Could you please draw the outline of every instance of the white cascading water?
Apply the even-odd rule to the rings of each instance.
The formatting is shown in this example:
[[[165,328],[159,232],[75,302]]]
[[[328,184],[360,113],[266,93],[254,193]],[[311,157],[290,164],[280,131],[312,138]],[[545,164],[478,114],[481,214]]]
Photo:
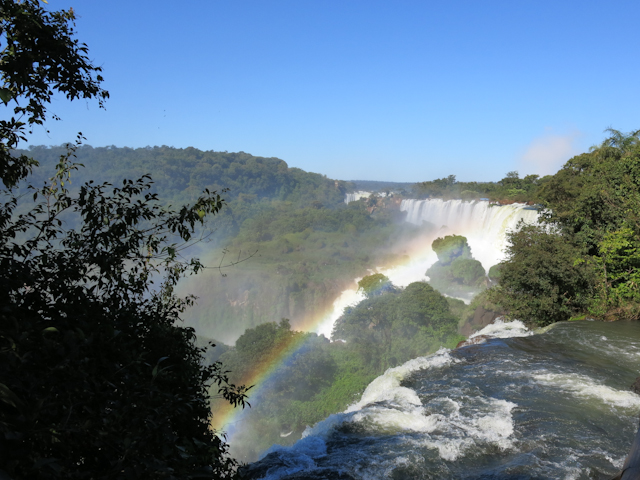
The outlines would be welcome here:
[[[356,201],[362,198],[366,198],[370,196],[372,192],[362,191],[356,191],[358,192],[347,193],[345,196],[345,203],[347,204],[351,202]]]
[[[566,479],[611,478],[621,469],[637,428],[640,397],[628,389],[636,376],[640,349],[640,327],[638,322],[602,322],[592,321],[559,322],[532,333],[521,321],[497,321],[472,335],[485,343],[451,350],[444,348],[428,356],[415,358],[380,375],[369,384],[360,398],[343,412],[334,414],[303,432],[302,439],[290,447],[272,446],[255,465],[252,479],[271,480],[318,478],[343,478],[354,479],[401,478],[410,480],[428,478],[489,478],[500,480],[519,478],[561,478]],[[404,200],[401,207],[410,222],[420,225],[426,222],[420,248],[413,249],[408,264],[383,271],[397,286],[424,279],[427,268],[437,259],[430,247],[434,238],[454,234],[466,236],[474,256],[487,268],[503,260],[508,231],[516,228],[519,222],[537,223],[537,212],[523,205],[489,206],[489,202],[472,202],[432,200]],[[351,295],[354,304],[358,301],[355,291],[345,291],[336,303],[336,311],[326,324],[328,331]]]
[[[514,230],[520,221],[531,224],[537,222],[538,211],[523,204],[514,204],[501,206],[492,204],[487,201],[472,201],[431,199],[427,200],[417,200],[409,199],[402,201],[400,209],[407,212],[407,221],[417,225],[427,222],[439,229],[437,237],[454,234],[465,236],[471,248],[473,257],[481,262],[486,271],[492,266],[503,260],[507,239],[506,235],[508,231]]]
[[[425,230],[430,229],[430,234],[423,237],[421,245],[411,253],[410,259],[406,264],[387,269],[377,268],[379,272],[384,273],[395,285],[404,287],[413,282],[427,280],[425,273],[430,266],[437,261],[437,257],[431,248],[431,244],[436,238],[455,234],[467,237],[473,257],[481,262],[486,271],[504,259],[508,232],[516,228],[520,221],[531,224],[537,222],[538,211],[523,204],[493,205],[487,201],[473,201],[430,199],[424,200],[406,199],[401,202],[400,210],[407,212],[406,221],[419,225],[424,225]],[[363,297],[354,290],[345,290],[336,301],[332,313],[317,327],[317,332],[330,338],[334,322],[339,318],[346,306],[358,303]]]
[[[272,446],[255,465],[253,479],[269,480],[335,478],[358,480],[389,478],[413,480],[428,478],[476,479],[553,478],[569,480],[612,477],[621,469],[637,428],[640,397],[628,389],[636,375],[640,348],[640,325],[636,322],[604,322],[588,321],[560,322],[532,333],[518,320],[511,322],[498,321],[472,335],[485,339],[485,343],[451,350],[443,348],[431,355],[416,358],[386,371],[369,384],[359,400],[342,412],[330,416],[304,432],[301,439],[291,447]]]

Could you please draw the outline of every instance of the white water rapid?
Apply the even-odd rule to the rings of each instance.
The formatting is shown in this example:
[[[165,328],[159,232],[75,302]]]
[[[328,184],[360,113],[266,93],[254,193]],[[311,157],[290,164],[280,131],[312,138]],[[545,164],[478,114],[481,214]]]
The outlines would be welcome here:
[[[561,322],[535,332],[528,331],[521,322],[495,322],[477,333],[489,337],[486,342],[450,350],[443,348],[434,354],[413,359],[397,367],[391,368],[370,383],[360,399],[343,412],[332,415],[305,431],[301,440],[289,447],[274,445],[247,472],[252,480],[314,480],[433,479],[487,480],[542,479],[586,480],[610,478],[621,469],[637,428],[640,397],[628,389],[636,375],[640,345],[640,323],[623,321],[607,323],[594,321]]]
[[[402,201],[400,209],[407,212],[406,221],[424,227],[425,234],[421,239],[421,243],[410,253],[408,262],[389,269],[377,268],[379,272],[384,273],[396,286],[406,286],[413,282],[427,280],[425,273],[430,266],[437,261],[437,257],[431,248],[431,244],[436,238],[453,234],[466,236],[470,246],[473,257],[480,261],[487,272],[489,268],[503,260],[507,239],[507,233],[516,228],[519,222],[537,223],[538,211],[523,204],[515,204],[502,206],[494,205],[487,201],[473,201],[430,199],[424,200],[407,199]],[[317,327],[317,333],[330,337],[334,322],[339,318],[346,306],[355,304],[362,300],[362,296],[354,290],[345,290],[334,303],[333,312]]]

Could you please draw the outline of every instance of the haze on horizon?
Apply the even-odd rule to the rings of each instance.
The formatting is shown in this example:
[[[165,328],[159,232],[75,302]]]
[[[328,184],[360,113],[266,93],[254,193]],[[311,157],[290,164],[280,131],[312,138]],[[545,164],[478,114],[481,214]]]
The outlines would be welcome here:
[[[414,182],[454,175],[460,180],[496,181],[512,170],[543,175],[555,172],[567,159],[601,141],[607,126],[626,132],[638,128],[638,63],[631,59],[639,40],[635,20],[640,13],[638,2],[555,2],[457,1],[444,3],[409,1],[298,2],[291,0],[226,2],[197,0],[186,3],[138,1],[49,0],[50,9],[73,8],[77,16],[77,36],[88,45],[92,62],[103,67],[104,86],[110,93],[106,113],[90,102],[54,101],[49,110],[63,119],[36,129],[27,144],[56,145],[73,140],[80,129],[89,145],[140,147],[158,145],[221,151],[244,151],[255,155],[281,158],[291,166],[337,178]]]

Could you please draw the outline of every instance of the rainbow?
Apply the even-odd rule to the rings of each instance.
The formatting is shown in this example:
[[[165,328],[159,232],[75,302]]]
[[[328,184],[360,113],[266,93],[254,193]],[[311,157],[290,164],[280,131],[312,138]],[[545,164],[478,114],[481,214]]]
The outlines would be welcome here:
[[[249,392],[249,404],[252,397],[258,397],[263,387],[268,384],[279,368],[303,346],[304,340],[304,335],[293,335],[284,345],[271,351],[267,359],[250,374],[243,378],[238,383],[253,387]],[[307,317],[304,321],[297,323],[291,327],[297,331],[322,333],[329,337],[333,323],[342,313],[344,307],[358,302],[364,297],[356,291],[356,282],[360,279],[354,279],[354,288],[345,291],[336,299],[331,307]],[[240,407],[235,407],[224,401],[214,402],[211,428],[216,432],[226,434],[229,441],[233,436],[233,430],[245,410]],[[408,254],[405,259],[390,269],[381,269],[383,273],[388,274],[395,268],[402,268],[414,263],[423,264],[426,256],[433,253],[431,249],[431,237],[427,241],[422,237],[404,247],[404,253]],[[419,269],[423,274],[427,267],[422,267]]]
[[[249,392],[249,404],[252,397],[257,397],[262,389],[283,364],[301,348],[305,341],[305,334],[293,335],[278,348],[274,348],[267,357],[253,372],[241,379],[238,383],[253,387]],[[211,426],[214,431],[231,435],[230,431],[244,411],[241,407],[235,407],[224,401],[214,402]],[[307,332],[318,331],[319,327],[343,312],[341,308],[336,312],[335,305],[308,318],[303,322],[296,325],[295,329]]]
[[[426,270],[436,259],[430,245],[436,237],[454,233],[467,236],[475,257],[480,258],[486,269],[498,262],[504,254],[502,250],[506,241],[506,232],[515,228],[521,218],[531,224],[537,220],[537,211],[529,210],[526,205],[516,204],[492,208],[488,201],[471,201],[430,199],[432,200],[404,200],[400,209],[408,211],[408,221],[418,224],[427,219],[443,228],[430,231],[403,245],[403,253],[407,254],[404,261],[391,268],[377,268],[378,271],[388,276],[396,286],[405,286],[414,281],[421,280]],[[271,352],[267,360],[256,368],[254,372],[242,379],[241,384],[253,385],[249,398],[256,397],[282,364],[298,351],[304,342],[304,335],[293,335],[283,346]],[[293,326],[296,330],[320,332],[329,335],[332,324],[342,312],[343,308],[360,300],[354,289],[345,291],[328,310],[316,314]],[[211,427],[217,432],[228,433],[238,421],[243,410],[232,406],[225,402],[215,402]]]

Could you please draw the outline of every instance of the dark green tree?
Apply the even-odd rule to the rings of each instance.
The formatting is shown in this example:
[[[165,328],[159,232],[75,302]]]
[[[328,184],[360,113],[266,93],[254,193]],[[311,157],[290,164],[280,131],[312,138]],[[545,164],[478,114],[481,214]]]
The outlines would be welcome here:
[[[428,284],[424,282],[414,282],[409,285],[402,291],[401,300],[398,304],[398,317],[404,320],[408,320],[417,327],[422,326],[430,326],[435,327],[450,323],[455,323],[455,317],[450,313],[448,304],[445,297],[435,290]]]
[[[438,256],[438,261],[429,268],[426,273],[431,284],[442,292],[452,295],[460,295],[475,291],[484,285],[486,273],[481,263],[473,258],[466,237],[457,235],[451,235],[435,239],[431,246]]]
[[[487,274],[492,283],[498,283],[501,275],[501,264],[498,264],[491,266]]]
[[[6,186],[10,187],[26,176],[35,162],[26,155],[13,156],[12,152],[25,137],[26,132],[35,126],[43,124],[47,118],[47,107],[55,91],[62,94],[71,100],[82,98],[97,98],[101,106],[109,94],[99,86],[102,81],[101,68],[93,65],[88,58],[88,47],[74,38],[74,10],[49,12],[44,9],[37,0],[28,0],[20,2],[13,0],[0,0],[0,46],[1,50],[0,73],[0,99],[6,106],[13,105],[11,119],[0,121],[0,177]]]
[[[631,228],[637,236],[640,232],[640,131],[625,134],[608,128],[607,132],[612,135],[590,151],[570,159],[559,172],[548,180],[540,191],[540,198],[546,208],[544,215],[546,222],[560,226],[563,234],[576,237],[576,241],[587,246],[590,254],[597,254],[598,245],[606,233],[618,230],[627,226]]]
[[[477,286],[483,282],[485,277],[486,273],[481,263],[477,260],[458,257],[451,264],[451,273],[455,281],[457,281],[464,285],[471,286]]]
[[[451,314],[447,300],[429,284],[422,282],[415,282],[402,289],[395,289],[388,294],[369,298],[355,306],[346,308],[343,314],[335,323],[331,338],[345,340],[350,348],[358,354],[362,363],[377,373],[381,373],[387,368],[421,355],[425,355],[441,345],[446,345],[456,335],[457,319]]]
[[[216,213],[222,202],[215,196],[174,212],[159,207],[155,196],[144,193],[149,187],[147,179],[135,181],[125,181],[122,187],[85,184],[76,198],[52,182],[33,194],[40,200],[26,215],[15,215],[15,198],[0,209],[0,339],[0,393],[1,463],[10,478],[117,478],[131,476],[149,478],[190,478],[207,472],[225,477],[233,472],[234,461],[226,457],[223,439],[210,430],[209,385],[216,383],[222,396],[234,404],[244,404],[244,389],[230,385],[219,362],[205,368],[202,361],[203,349],[196,347],[194,329],[180,327],[180,313],[194,300],[176,298],[172,289],[183,275],[196,272],[203,267],[198,261],[180,262],[177,256],[178,244],[171,240],[189,241],[192,230],[205,214]],[[80,228],[65,232],[62,221],[63,215],[78,215]],[[59,184],[64,179],[65,167],[61,175],[53,178]],[[164,283],[153,286],[164,275]]]
[[[590,298],[588,308],[584,307],[586,312],[600,318],[640,318],[640,287],[638,283],[640,267],[637,252],[640,247],[640,158],[640,130],[626,134],[608,128],[609,137],[589,152],[570,159],[558,173],[546,181],[538,193],[544,205],[543,220],[557,232],[547,234],[556,237],[561,236],[563,244],[575,247],[574,254],[559,257],[571,263],[565,266],[563,270],[570,271],[588,264],[590,268],[590,281],[585,283],[582,276],[575,285],[586,285],[584,290],[567,290],[559,278],[551,278],[547,282],[562,295],[571,296],[574,307],[584,302],[574,302],[580,292],[580,299]],[[555,244],[559,242],[557,238],[549,238],[546,242]],[[504,277],[500,282],[507,287],[509,279]],[[518,258],[524,258],[527,254],[519,251]],[[536,260],[530,259],[533,264],[540,264]],[[532,249],[532,255],[539,253]],[[559,265],[557,258],[553,265]],[[518,287],[511,292],[519,292]],[[540,232],[539,238],[546,234]]]
[[[587,308],[593,289],[593,270],[588,262],[584,262],[584,251],[572,243],[564,236],[559,233],[549,232],[545,226],[525,225],[516,232],[509,234],[509,244],[507,250],[507,259],[500,265],[500,285],[489,290],[489,299],[507,309],[511,316],[539,326],[565,320]]]
[[[68,191],[74,146],[60,158],[51,178],[36,189],[28,177],[36,163],[25,155],[11,156],[28,127],[44,123],[47,105],[55,90],[71,98],[97,98],[100,102],[108,96],[100,87],[99,69],[88,62],[86,47],[73,38],[73,11],[46,12],[36,0],[0,1],[2,99],[5,104],[15,103],[12,119],[0,122],[0,178],[4,184],[0,213],[0,477],[16,479],[185,478],[229,478],[235,474],[235,461],[229,458],[223,436],[211,430],[210,387],[232,404],[245,404],[245,388],[231,385],[220,363],[204,366],[203,349],[196,346],[194,329],[180,327],[180,314],[194,299],[176,297],[173,290],[179,278],[204,268],[198,260],[182,260],[178,253],[205,218],[218,212],[224,201],[214,192],[207,192],[192,205],[173,211],[161,206],[156,195],[149,193],[150,179],[126,180],[118,187],[87,182],[74,195]],[[30,194],[17,196],[15,187],[21,181],[20,189]]]

